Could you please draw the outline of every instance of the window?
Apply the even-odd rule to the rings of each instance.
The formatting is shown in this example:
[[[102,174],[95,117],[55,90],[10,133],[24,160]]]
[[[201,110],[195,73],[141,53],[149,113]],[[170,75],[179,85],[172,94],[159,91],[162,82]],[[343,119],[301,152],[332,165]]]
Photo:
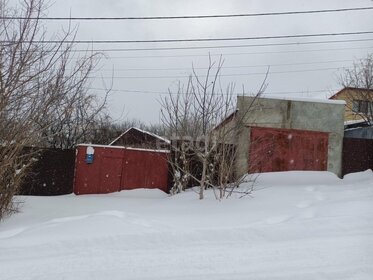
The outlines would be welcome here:
[[[353,112],[366,114],[371,113],[373,112],[373,103],[372,101],[358,100],[353,100],[352,106],[352,110]]]
[[[354,112],[358,112],[359,110],[359,101],[357,100],[353,100],[352,105],[352,111]]]

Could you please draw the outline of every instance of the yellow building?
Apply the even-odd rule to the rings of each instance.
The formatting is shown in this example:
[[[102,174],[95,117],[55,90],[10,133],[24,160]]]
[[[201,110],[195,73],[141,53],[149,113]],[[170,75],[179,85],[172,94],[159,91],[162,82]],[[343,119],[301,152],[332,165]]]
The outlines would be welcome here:
[[[329,98],[335,100],[343,100],[346,102],[345,113],[345,121],[359,121],[371,119],[371,117],[373,114],[373,89],[366,89],[358,88],[346,87],[341,90]]]

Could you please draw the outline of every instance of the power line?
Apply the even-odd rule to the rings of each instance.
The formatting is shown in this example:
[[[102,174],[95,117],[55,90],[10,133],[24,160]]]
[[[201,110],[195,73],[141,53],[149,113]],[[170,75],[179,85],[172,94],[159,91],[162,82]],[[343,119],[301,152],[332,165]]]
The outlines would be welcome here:
[[[288,35],[266,36],[240,37],[211,38],[200,38],[178,39],[164,39],[142,40],[68,40],[64,41],[58,40],[45,40],[25,41],[22,42],[29,43],[35,43],[46,44],[50,43],[57,44],[61,43],[72,44],[109,44],[143,43],[166,43],[189,42],[198,42],[221,41],[232,41],[255,40],[278,39],[300,38],[315,37],[338,36],[356,35],[373,34],[373,31],[358,31],[354,32],[344,32],[326,33],[306,34]],[[16,43],[13,41],[2,41],[2,43]]]
[[[115,76],[111,77],[105,76],[100,77],[98,76],[92,76],[88,78],[92,79],[101,79],[99,78],[108,79],[174,79],[187,78],[190,76],[186,75],[177,75],[173,76]],[[280,71],[270,71],[268,75],[275,74],[293,73],[308,72],[322,71],[331,70],[335,70],[344,69],[342,68],[318,68],[316,69],[304,69],[300,70]],[[268,73],[266,72],[255,72],[251,73],[231,74],[222,74],[219,76],[224,77],[247,76],[256,75],[264,75]]]
[[[330,51],[338,51],[351,50],[372,49],[373,47],[373,46],[371,47],[365,47],[343,48],[333,48],[321,49],[299,50],[277,51],[252,52],[227,53],[215,54],[210,54],[211,57],[216,56],[225,56],[248,55],[253,55],[268,54],[291,53],[317,52]],[[110,56],[106,58],[110,59],[132,59],[155,58],[171,58],[194,57],[207,57],[209,54],[181,54],[177,55],[153,55],[131,56],[114,56],[116,57]]]
[[[29,19],[34,20],[66,20],[73,21],[71,20],[87,21],[110,20],[164,20],[187,19],[198,19],[221,18],[231,18],[248,17],[271,16],[292,15],[307,14],[328,13],[337,12],[360,11],[372,10],[373,7],[356,7],[352,8],[330,9],[317,10],[295,11],[276,12],[256,13],[225,14],[205,15],[193,15],[171,16],[159,16],[137,17],[29,17],[16,17],[6,16],[0,17],[0,19],[3,19],[10,20],[8,19],[23,20]]]
[[[120,89],[110,89],[111,93],[112,92],[124,93],[145,94],[162,94],[162,95],[166,94],[166,95],[170,94],[169,92],[165,91],[158,91],[140,90]],[[329,90],[323,89],[319,89],[321,90],[316,90],[308,91],[310,90],[304,91],[283,91],[265,92],[265,94],[290,94],[309,93],[316,93],[331,92],[329,91],[335,92],[340,89],[333,89]],[[109,89],[99,88],[87,88],[91,90],[108,91]],[[235,92],[237,93],[233,93],[233,95],[242,95],[242,92]],[[183,92],[180,93],[176,92],[175,93],[171,92],[171,94],[187,94]]]
[[[363,39],[336,40],[313,41],[305,42],[274,43],[260,44],[254,44],[232,45],[228,45],[206,46],[197,46],[175,47],[170,47],[148,48],[119,48],[111,49],[113,48],[107,49],[93,49],[88,51],[97,52],[114,52],[147,51],[156,51],[179,50],[183,50],[206,49],[213,49],[236,48],[256,47],[277,46],[282,46],[301,45],[320,44],[339,43],[362,42],[369,41],[373,41],[373,38],[365,38]],[[79,49],[77,50],[72,50],[72,52],[87,52],[87,50]]]
[[[284,66],[305,65],[325,64],[336,63],[346,62],[350,62],[355,61],[350,59],[348,60],[329,60],[325,61],[305,62],[288,63],[270,64],[263,64],[249,65],[227,66],[223,66],[224,69],[239,69],[246,68],[265,67],[269,67],[267,66],[274,67]],[[173,68],[134,68],[104,69],[100,69],[100,71],[110,72],[115,71],[113,72],[120,71],[189,71],[192,69],[190,68],[185,68],[175,67]],[[202,70],[209,69],[206,67],[195,67],[193,69],[198,70]]]

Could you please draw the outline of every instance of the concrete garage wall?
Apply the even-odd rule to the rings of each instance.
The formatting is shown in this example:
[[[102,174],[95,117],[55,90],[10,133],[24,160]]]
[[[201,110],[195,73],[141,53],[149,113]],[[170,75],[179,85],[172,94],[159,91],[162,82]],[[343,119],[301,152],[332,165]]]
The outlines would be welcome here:
[[[248,167],[250,130],[249,126],[255,126],[276,128],[295,129],[325,132],[329,133],[328,146],[328,159],[327,170],[341,176],[343,138],[344,130],[344,111],[345,101],[305,99],[294,99],[290,100],[273,98],[258,98],[253,102],[253,97],[243,96],[237,96],[237,104],[238,114],[247,112],[247,107],[252,104],[250,111],[244,118],[245,128],[241,129],[237,134],[237,141],[238,157],[236,163],[236,170],[238,176],[245,174],[248,170]],[[243,116],[238,115],[239,120]]]

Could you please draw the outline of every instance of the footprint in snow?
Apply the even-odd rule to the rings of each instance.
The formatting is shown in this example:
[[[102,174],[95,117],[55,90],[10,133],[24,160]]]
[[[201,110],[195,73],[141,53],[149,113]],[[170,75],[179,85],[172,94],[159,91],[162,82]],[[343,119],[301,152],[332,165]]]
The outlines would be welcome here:
[[[326,198],[326,197],[323,193],[319,192],[315,194],[315,196],[316,200],[321,201],[325,200]]]
[[[81,220],[89,217],[89,215],[83,215],[79,216],[74,216],[59,218],[57,218],[50,220],[47,222],[45,223],[47,224],[52,223],[50,224],[59,223],[64,223],[72,221]]]
[[[55,223],[63,223],[80,220],[86,219],[92,217],[104,216],[108,216],[122,219],[121,218],[125,217],[125,213],[124,212],[112,210],[113,211],[105,211],[99,212],[92,214],[87,215],[73,216],[58,218],[53,219],[47,222],[48,223],[54,224]]]
[[[316,189],[316,187],[312,186],[307,186],[309,187],[305,187],[305,190],[308,192],[314,192]]]
[[[113,211],[105,211],[99,212],[94,215],[99,216],[110,216],[118,218],[124,218],[126,215],[126,213],[121,211],[111,210]]]
[[[0,239],[5,239],[13,237],[18,235],[27,230],[27,228],[25,227],[20,227],[22,228],[18,228],[6,231],[0,232]]]
[[[299,214],[299,217],[303,219],[311,219],[315,217],[315,213],[312,209],[308,209]]]
[[[287,221],[291,219],[291,216],[287,215],[280,215],[282,216],[277,216],[268,218],[265,220],[267,224],[279,224]]]
[[[312,202],[310,201],[303,201],[299,202],[297,205],[296,203],[296,207],[301,208],[306,208],[311,206],[312,204]]]
[[[122,218],[126,216],[126,213],[120,211],[116,211],[115,210],[111,211],[103,211],[88,215],[72,216],[65,217],[52,219],[48,221],[41,223],[40,224],[27,227],[22,227],[6,231],[0,232],[0,239],[4,239],[11,238],[23,233],[23,232],[32,230],[36,229],[40,226],[41,226],[45,227],[43,228],[56,226],[56,224],[66,223],[74,221],[81,220],[96,216],[109,216],[117,218]],[[139,222],[135,222],[139,224],[141,223]],[[142,225],[146,226],[145,223]]]

